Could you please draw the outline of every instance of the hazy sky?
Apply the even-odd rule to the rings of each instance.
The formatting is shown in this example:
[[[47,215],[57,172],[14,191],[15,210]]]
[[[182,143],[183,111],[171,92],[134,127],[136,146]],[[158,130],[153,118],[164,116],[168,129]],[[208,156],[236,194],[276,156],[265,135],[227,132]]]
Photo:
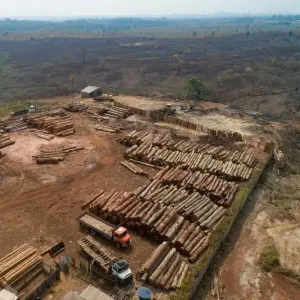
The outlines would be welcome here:
[[[233,12],[242,13],[246,12],[259,13],[300,13],[300,0],[0,0],[0,17],[23,16],[100,16],[109,15],[113,16],[122,15],[156,15],[213,13],[222,11],[227,12]]]

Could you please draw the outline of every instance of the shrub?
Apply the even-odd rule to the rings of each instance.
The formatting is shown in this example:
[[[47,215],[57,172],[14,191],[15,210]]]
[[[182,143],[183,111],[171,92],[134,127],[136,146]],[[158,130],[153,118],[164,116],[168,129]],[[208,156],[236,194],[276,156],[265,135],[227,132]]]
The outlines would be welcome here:
[[[269,272],[275,269],[276,268],[280,267],[280,258],[279,253],[274,245],[270,245],[264,247],[261,252],[259,262],[260,266],[266,271]]]

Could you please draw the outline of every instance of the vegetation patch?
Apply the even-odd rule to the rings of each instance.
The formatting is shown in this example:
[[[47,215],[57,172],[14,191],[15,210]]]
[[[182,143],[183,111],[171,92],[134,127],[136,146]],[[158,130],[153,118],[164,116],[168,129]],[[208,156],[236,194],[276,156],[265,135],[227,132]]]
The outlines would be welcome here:
[[[261,254],[260,253],[259,263],[263,270],[264,270],[267,272],[269,272],[279,267],[280,267],[280,256],[278,251],[274,245],[268,245],[263,248]]]

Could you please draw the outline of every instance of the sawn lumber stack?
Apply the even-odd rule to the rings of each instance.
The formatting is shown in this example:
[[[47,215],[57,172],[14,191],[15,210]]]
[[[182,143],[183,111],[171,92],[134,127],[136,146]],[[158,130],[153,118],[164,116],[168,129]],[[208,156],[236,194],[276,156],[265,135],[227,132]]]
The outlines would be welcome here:
[[[37,249],[32,247],[27,244],[24,244],[1,259],[0,260],[0,285],[3,287],[10,285],[21,278],[29,271],[42,264],[42,259],[37,253]]]
[[[184,279],[187,274],[189,267],[188,263],[184,261],[183,257],[177,252],[175,248],[170,248],[167,242],[163,242],[160,246],[158,246],[147,261],[142,267],[137,275],[138,279],[146,280],[155,286],[165,289],[170,289],[174,290],[181,287]]]
[[[101,268],[107,273],[109,270],[112,264],[119,260],[122,257],[118,257],[118,258],[113,255],[104,247],[91,236],[87,236],[82,239],[77,241],[77,245],[81,247],[81,248],[92,260],[96,261]]]

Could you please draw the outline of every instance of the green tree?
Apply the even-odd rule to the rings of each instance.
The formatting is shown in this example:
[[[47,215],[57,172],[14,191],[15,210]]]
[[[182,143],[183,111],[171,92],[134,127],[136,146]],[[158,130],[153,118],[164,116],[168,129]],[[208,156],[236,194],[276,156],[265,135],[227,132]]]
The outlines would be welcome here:
[[[185,86],[185,90],[187,99],[196,100],[202,100],[209,95],[209,92],[207,88],[203,82],[194,78],[193,78],[189,80]]]
[[[9,72],[10,68],[8,64],[7,65],[7,61],[9,57],[9,53],[5,52],[1,53],[0,54],[0,76],[4,76],[5,75]]]

